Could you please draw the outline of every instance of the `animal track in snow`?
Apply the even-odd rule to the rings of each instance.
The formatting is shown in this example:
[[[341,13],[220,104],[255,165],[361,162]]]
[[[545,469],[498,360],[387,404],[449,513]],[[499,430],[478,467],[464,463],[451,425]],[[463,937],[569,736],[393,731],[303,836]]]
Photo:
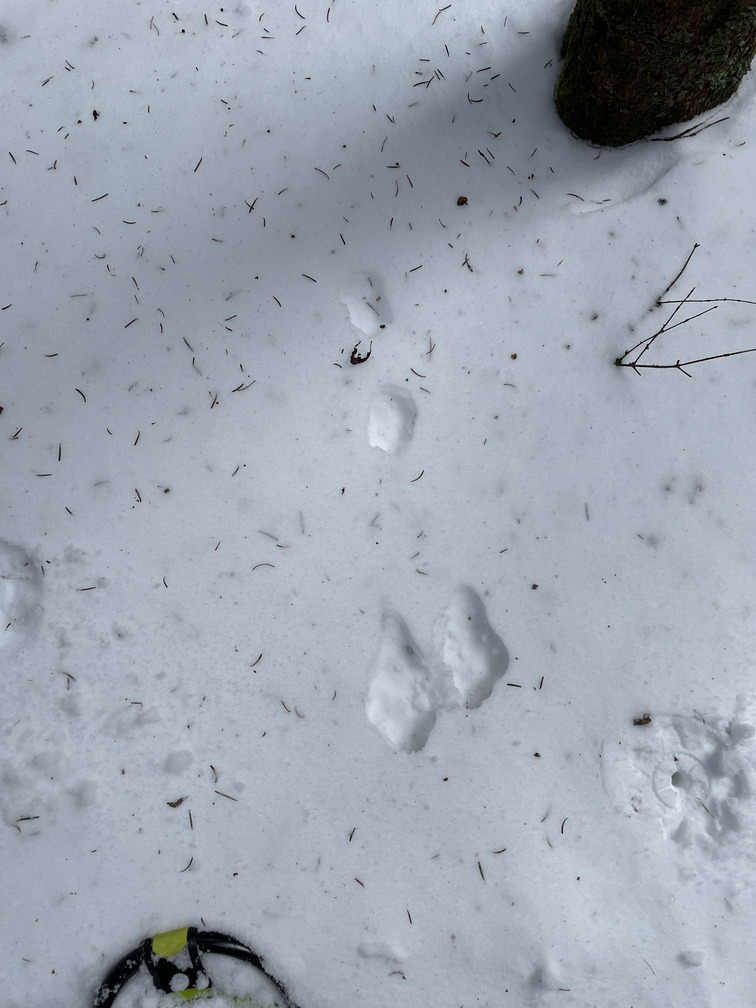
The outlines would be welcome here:
[[[367,284],[364,288],[364,293],[359,294],[352,291],[341,294],[341,301],[347,307],[352,325],[361,333],[368,338],[374,337],[383,326],[390,320],[387,305],[371,278],[367,278]],[[364,279],[353,286],[356,288],[364,285]]]
[[[445,632],[442,649],[442,661],[452,671],[454,685],[467,708],[477,708],[489,697],[497,680],[503,676],[509,664],[508,652],[501,639],[490,625],[483,602],[473,590],[463,586],[454,594],[447,612]]]
[[[671,715],[653,717],[649,724],[635,725],[628,729],[623,737],[605,746],[602,760],[605,789],[618,808],[629,815],[638,813],[659,818],[665,836],[682,847],[696,847],[716,858],[749,844],[753,856],[756,812],[753,790],[756,779],[756,695],[737,699],[735,716],[731,720]]]
[[[437,626],[440,661],[428,663],[412,637],[405,621],[394,613],[384,614],[382,636],[378,656],[374,664],[366,702],[367,717],[378,729],[391,748],[409,753],[419,751],[426,743],[436,722],[438,712],[458,707],[477,708],[490,696],[496,682],[508,668],[508,653],[500,637],[490,625],[483,602],[471,588],[461,587],[454,593],[446,614]]]
[[[408,955],[406,951],[388,942],[377,940],[363,942],[359,945],[357,950],[359,955],[367,959],[381,959],[388,963],[399,965],[407,959]]]
[[[391,748],[414,753],[424,746],[435,724],[440,697],[434,678],[403,619],[395,613],[385,613],[383,620],[382,639],[366,701],[366,711],[368,718],[379,730]]]
[[[0,539],[0,649],[20,644],[30,631],[34,628],[39,616],[39,601],[41,593],[41,576],[39,567],[32,557],[20,547]]]
[[[413,437],[417,410],[415,403],[411,395],[401,388],[393,386],[384,386],[376,396],[371,405],[368,427],[368,439],[371,447],[377,447],[389,453],[398,453],[405,449]]]

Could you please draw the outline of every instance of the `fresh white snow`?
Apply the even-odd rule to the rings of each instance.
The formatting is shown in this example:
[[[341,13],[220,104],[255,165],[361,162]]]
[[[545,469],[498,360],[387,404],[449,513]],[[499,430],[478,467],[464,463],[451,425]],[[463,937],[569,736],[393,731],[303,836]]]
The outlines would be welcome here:
[[[669,365],[756,346],[753,198],[756,167],[754,75],[697,135],[602,152],[569,135],[551,102],[571,0],[435,4],[338,0],[228,6],[7,0],[0,15],[4,142],[0,151],[0,428],[3,510],[0,549],[2,999],[7,1008],[89,1006],[107,969],[145,936],[188,925],[228,932],[257,950],[300,1008],[507,1008],[751,1008],[756,1002],[754,867],[756,860],[756,548],[753,447],[756,418],[756,354],[663,370],[615,368],[614,359],[658,331],[689,291],[691,297],[639,361]],[[167,1008],[145,973],[123,989],[116,1008]],[[241,965],[226,966],[226,994],[258,994]]]

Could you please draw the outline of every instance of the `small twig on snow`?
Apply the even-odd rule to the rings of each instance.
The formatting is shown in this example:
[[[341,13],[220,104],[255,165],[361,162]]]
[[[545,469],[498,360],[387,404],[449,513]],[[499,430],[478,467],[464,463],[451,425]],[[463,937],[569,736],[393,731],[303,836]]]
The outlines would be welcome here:
[[[678,139],[694,137],[706,129],[728,120],[730,116],[726,116],[711,122],[705,122],[702,124],[695,124],[675,135],[667,137],[652,137],[648,138],[648,142],[670,142]]]
[[[663,298],[680,278],[687,267],[692,257],[699,245],[699,243],[695,243],[691,251],[682,267],[678,273],[657,299],[656,303],[658,304],[662,303],[660,299]]]
[[[650,348],[659,336],[700,317],[717,308],[720,303],[728,301],[756,305],[756,301],[732,298],[702,299],[691,299],[695,286],[683,299],[661,300],[681,276],[699,245],[696,243],[679,272],[656,301],[657,307],[665,304],[677,305],[668,318],[654,334],[643,339],[614,360],[617,367],[629,367],[639,374],[641,369],[670,370],[678,370],[687,376],[692,377],[685,368],[700,363],[756,352],[756,347],[737,351],[732,351],[684,361],[677,360],[674,364],[654,364],[640,363],[642,357]],[[709,304],[709,307],[680,321],[670,324],[682,307],[688,303]],[[638,350],[640,352],[631,360],[627,359]]]

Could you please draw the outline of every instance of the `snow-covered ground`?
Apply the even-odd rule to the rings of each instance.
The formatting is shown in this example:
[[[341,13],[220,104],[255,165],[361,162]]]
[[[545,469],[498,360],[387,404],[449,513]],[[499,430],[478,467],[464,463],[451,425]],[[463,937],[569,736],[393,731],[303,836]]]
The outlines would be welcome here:
[[[753,198],[756,169],[754,75],[713,118],[729,117],[692,137],[602,152],[570,136],[552,108],[560,40],[572,3],[559,0],[434,4],[329,0],[231,5],[6,0],[0,19],[2,68],[0,414],[3,514],[0,549],[2,1003],[9,1008],[89,1005],[107,968],[146,935],[189,924],[229,932],[262,954],[300,1008],[516,1008],[751,1008],[756,1002],[754,870],[756,856],[755,355],[715,360],[680,371],[615,368],[614,359],[658,330],[678,305],[655,303],[698,247],[664,299],[720,299],[716,310],[658,336],[641,363],[667,364],[756,347]],[[157,1004],[144,975],[123,989],[118,1008]],[[674,322],[712,306],[685,304]]]

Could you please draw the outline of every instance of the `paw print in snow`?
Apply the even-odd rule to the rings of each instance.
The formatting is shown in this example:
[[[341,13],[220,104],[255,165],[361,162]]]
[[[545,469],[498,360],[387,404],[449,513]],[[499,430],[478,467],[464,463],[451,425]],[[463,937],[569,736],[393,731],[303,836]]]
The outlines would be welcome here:
[[[506,671],[509,662],[507,650],[499,636],[490,625],[483,602],[471,588],[461,587],[454,594],[446,614],[437,627],[439,662],[427,662],[401,617],[390,612],[384,616],[382,638],[366,701],[366,711],[369,721],[376,726],[391,747],[408,753],[420,750],[426,743],[436,722],[438,712],[461,707],[477,708],[489,697],[497,681]]]
[[[377,447],[388,453],[398,453],[405,449],[413,438],[417,411],[415,403],[411,395],[402,389],[394,386],[385,386],[375,397],[372,402],[368,424],[368,439],[371,447]]]
[[[500,637],[490,625],[483,602],[473,590],[463,586],[454,594],[447,613],[442,649],[442,661],[451,670],[455,687],[466,708],[478,708],[490,695],[497,680],[503,676],[509,664],[508,652]]]
[[[371,338],[377,335],[380,330],[385,328],[386,323],[390,321],[390,313],[386,300],[380,292],[381,283],[374,273],[372,277],[366,277],[354,278],[349,285],[349,289],[341,294],[341,301],[347,308],[351,325],[366,337]]]
[[[417,751],[424,746],[435,724],[440,701],[439,684],[428,667],[404,620],[396,614],[388,613],[384,615],[382,639],[366,702],[367,717],[379,730],[386,741],[392,748],[410,753]]]

